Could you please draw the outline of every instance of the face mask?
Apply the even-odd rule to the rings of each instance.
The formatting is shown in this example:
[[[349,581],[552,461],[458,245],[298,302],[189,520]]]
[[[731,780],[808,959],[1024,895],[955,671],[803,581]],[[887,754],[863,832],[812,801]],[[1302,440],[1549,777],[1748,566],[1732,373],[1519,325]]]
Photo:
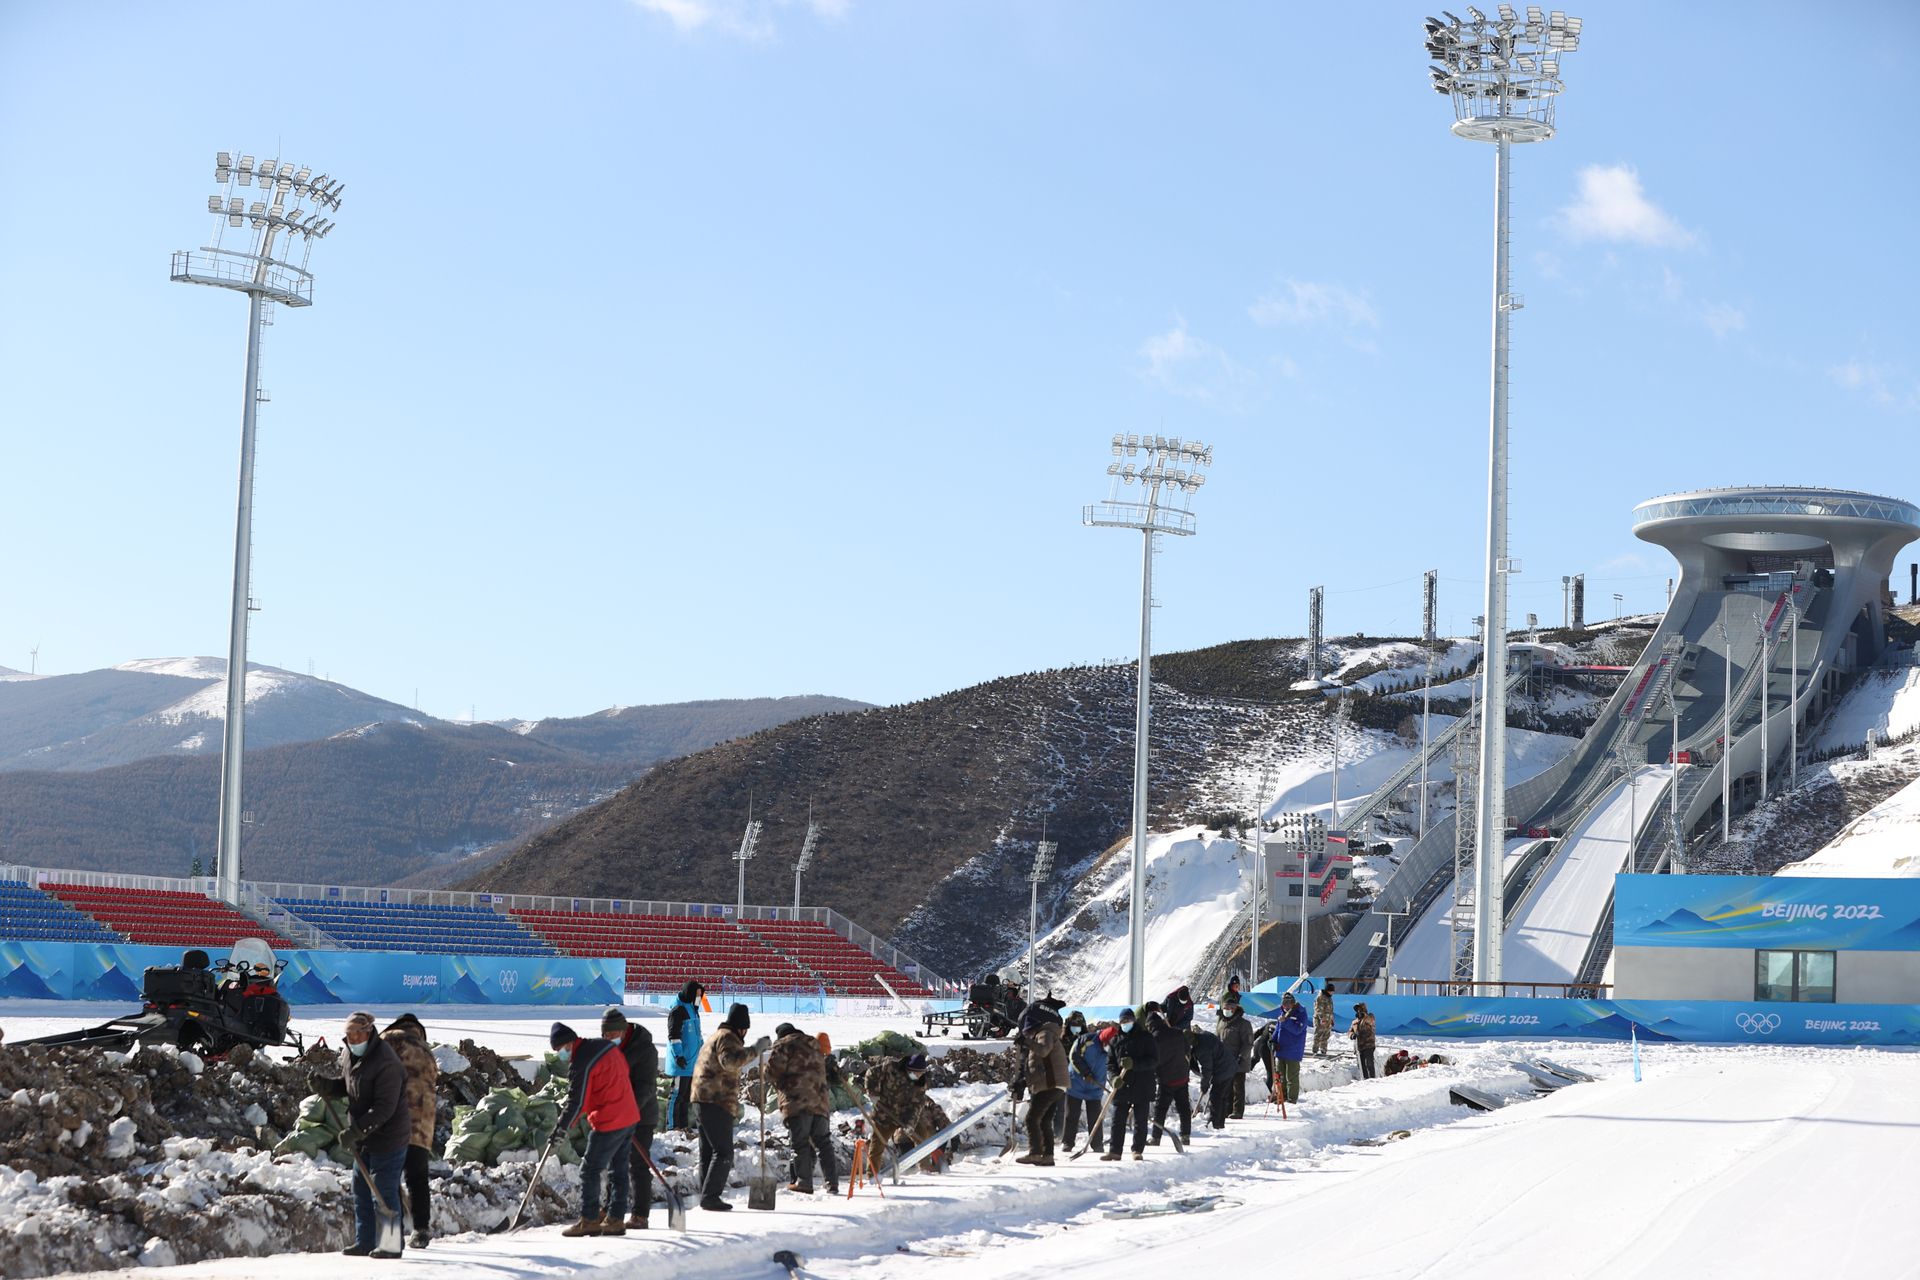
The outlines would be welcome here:
[[[915,1084],[924,1082],[925,1078],[925,1073],[911,1073],[910,1078]]]
[[[1133,1029],[1135,1024],[1132,1020],[1124,1020],[1120,1023],[1120,1027],[1123,1032],[1129,1032]]]
[[[360,1058],[364,1056],[370,1047],[371,1040],[357,1043],[350,1043],[348,1046],[351,1056],[355,1058]]]

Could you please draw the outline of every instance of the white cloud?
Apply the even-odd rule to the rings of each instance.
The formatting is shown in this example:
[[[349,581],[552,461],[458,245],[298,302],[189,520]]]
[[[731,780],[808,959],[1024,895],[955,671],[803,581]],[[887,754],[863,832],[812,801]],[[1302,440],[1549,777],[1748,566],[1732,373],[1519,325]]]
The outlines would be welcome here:
[[[1712,303],[1705,306],[1701,313],[1702,320],[1716,337],[1723,338],[1732,333],[1744,331],[1747,323],[1745,311],[1726,303]]]
[[[771,40],[776,31],[774,16],[777,10],[801,4],[817,17],[831,21],[842,20],[851,9],[852,0],[631,0],[638,8],[666,17],[682,33],[693,33],[709,28],[719,33],[755,41]]]
[[[1378,318],[1364,293],[1357,293],[1339,284],[1307,282],[1289,279],[1285,283],[1284,295],[1263,295],[1248,308],[1248,314],[1256,323],[1267,326],[1290,325],[1316,326],[1331,323],[1350,328],[1378,328]]]
[[[1147,376],[1171,393],[1191,399],[1224,407],[1237,407],[1252,375],[1224,352],[1190,333],[1183,318],[1176,316],[1172,328],[1150,336],[1140,346],[1139,353],[1145,362]]]
[[[1875,404],[1886,408],[1902,410],[1920,410],[1920,384],[1907,377],[1904,371],[1856,358],[1830,368],[1829,374],[1839,386],[1866,396]]]
[[[1627,164],[1608,166],[1588,166],[1579,171],[1579,198],[1561,209],[1559,219],[1564,230],[1572,239],[1636,243],[1656,247],[1686,247],[1695,243],[1697,236],[1646,197],[1637,171]]]

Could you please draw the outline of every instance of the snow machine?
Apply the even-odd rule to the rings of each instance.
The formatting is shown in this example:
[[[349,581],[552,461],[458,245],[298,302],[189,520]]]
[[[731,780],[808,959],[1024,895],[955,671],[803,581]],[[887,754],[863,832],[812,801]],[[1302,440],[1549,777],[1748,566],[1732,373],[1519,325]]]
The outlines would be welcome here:
[[[185,951],[180,965],[147,967],[143,976],[143,1011],[93,1027],[22,1042],[28,1045],[86,1045],[125,1052],[137,1046],[166,1044],[216,1058],[238,1045],[304,1047],[300,1036],[288,1030],[290,1008],[278,989],[278,978],[285,965],[262,939],[245,937],[234,944],[227,959],[213,967],[205,950]]]

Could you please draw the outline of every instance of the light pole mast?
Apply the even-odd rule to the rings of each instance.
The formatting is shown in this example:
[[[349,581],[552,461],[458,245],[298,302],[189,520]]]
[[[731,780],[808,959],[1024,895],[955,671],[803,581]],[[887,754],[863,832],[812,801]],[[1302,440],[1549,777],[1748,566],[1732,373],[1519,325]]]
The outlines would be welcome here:
[[[801,906],[801,884],[802,874],[809,869],[817,851],[819,828],[812,816],[812,806],[810,802],[809,809],[809,822],[802,846],[794,866],[794,908],[796,915]]]
[[[738,865],[736,920],[744,919],[745,893],[745,875],[747,863],[756,856],[758,842],[764,823],[751,817],[752,803],[750,798],[749,817],[740,846],[733,856]]]
[[[1045,839],[1045,828],[1043,819],[1043,839],[1036,844],[1035,855],[1029,876],[1030,895],[1029,945],[1027,954],[1026,979],[1029,992],[1033,991],[1037,935],[1037,901],[1038,889],[1051,873],[1058,843]]]
[[[1139,658],[1137,667],[1131,887],[1129,902],[1129,1003],[1137,1008],[1145,999],[1145,857],[1148,798],[1148,766],[1153,538],[1158,532],[1189,536],[1196,532],[1190,498],[1207,479],[1202,468],[1212,465],[1212,447],[1162,435],[1114,434],[1110,445],[1114,461],[1106,468],[1112,484],[1107,500],[1083,507],[1083,525],[1137,529],[1144,534]],[[1142,501],[1121,501],[1120,490],[1137,482],[1144,488]],[[1119,460],[1143,455],[1146,461],[1139,465]]]
[[[247,295],[248,309],[239,476],[217,834],[216,875],[220,898],[236,904],[240,901],[244,724],[249,613],[256,608],[251,595],[251,532],[259,382],[260,342],[269,301],[296,308],[312,305],[312,278],[307,266],[313,241],[325,237],[334,226],[318,210],[338,211],[343,183],[276,157],[256,164],[255,156],[222,151],[217,156],[214,178],[226,193],[209,196],[207,210],[215,216],[213,242],[197,250],[175,251],[170,262],[170,280],[236,290]],[[249,202],[234,192],[258,181],[259,198]],[[228,230],[250,226],[233,247],[226,244]],[[297,238],[302,244],[296,265],[292,249]],[[303,200],[313,206],[312,211],[297,207]]]
[[[1510,5],[1499,5],[1497,19],[1469,6],[1469,20],[1427,18],[1424,27],[1434,89],[1452,100],[1456,118],[1452,132],[1470,140],[1496,144],[1491,397],[1485,597],[1485,645],[1482,664],[1483,706],[1476,841],[1474,981],[1498,982],[1502,971],[1503,870],[1505,839],[1504,776],[1506,728],[1507,576],[1520,568],[1508,555],[1508,382],[1510,313],[1522,305],[1509,280],[1509,177],[1511,145],[1552,138],[1555,102],[1560,91],[1558,57],[1577,48],[1582,21],[1555,10],[1550,17],[1531,5],[1523,21]]]

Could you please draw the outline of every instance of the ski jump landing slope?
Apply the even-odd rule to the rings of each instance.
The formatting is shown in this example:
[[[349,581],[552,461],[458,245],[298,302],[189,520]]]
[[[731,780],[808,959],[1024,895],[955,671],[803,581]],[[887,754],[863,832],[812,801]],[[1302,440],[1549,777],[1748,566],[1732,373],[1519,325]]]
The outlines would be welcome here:
[[[1664,765],[1641,768],[1634,780],[1631,796],[1625,781],[1615,784],[1602,803],[1570,835],[1509,920],[1505,939],[1503,977],[1508,982],[1575,982],[1591,938],[1611,898],[1615,875],[1626,869],[1630,849],[1650,818],[1650,812],[1665,795],[1670,768]]]

